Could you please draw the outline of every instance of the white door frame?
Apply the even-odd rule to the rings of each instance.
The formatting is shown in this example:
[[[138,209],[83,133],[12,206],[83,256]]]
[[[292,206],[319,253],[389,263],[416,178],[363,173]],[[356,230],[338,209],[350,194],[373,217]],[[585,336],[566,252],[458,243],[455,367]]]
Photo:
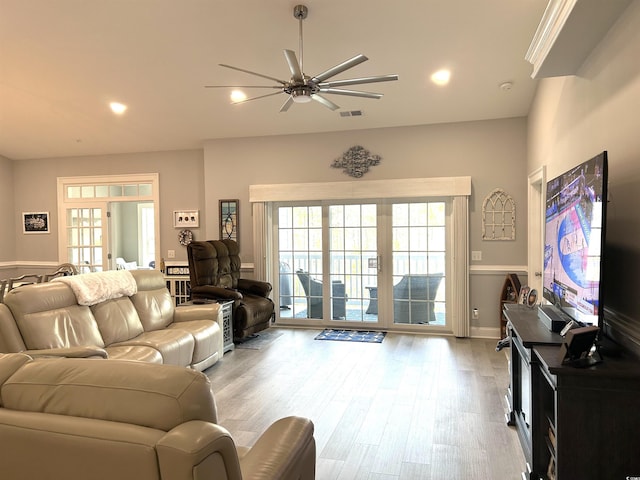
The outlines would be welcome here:
[[[110,202],[137,201],[147,201],[154,204],[155,242],[156,265],[159,265],[160,243],[159,190],[159,173],[148,173],[144,174],[134,174],[95,176],[57,177],[58,230],[58,254],[60,263],[68,262],[67,247],[68,243],[66,223],[66,209],[71,208],[80,208],[86,205],[94,205],[99,204],[106,212]],[[69,198],[66,192],[68,186],[127,185],[135,186],[140,184],[151,184],[151,191],[149,195],[142,194],[134,195],[110,196],[103,197]],[[103,241],[108,244],[103,245],[104,252],[109,253],[110,236],[108,223],[104,225]],[[107,270],[110,266],[106,254],[103,263],[103,269]]]
[[[546,200],[546,169],[544,165],[537,169],[528,175],[528,286],[538,291],[538,299],[542,299],[542,277],[544,257],[544,231]]]

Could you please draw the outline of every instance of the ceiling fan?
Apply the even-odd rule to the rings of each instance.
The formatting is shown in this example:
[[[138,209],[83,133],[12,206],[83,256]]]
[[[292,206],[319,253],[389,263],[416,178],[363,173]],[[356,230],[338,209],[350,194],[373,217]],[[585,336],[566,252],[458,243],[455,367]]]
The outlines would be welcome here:
[[[317,75],[310,77],[303,72],[303,44],[302,23],[309,13],[306,5],[296,5],[293,11],[294,17],[299,20],[299,62],[294,50],[284,50],[284,55],[291,74],[291,79],[287,81],[226,64],[219,64],[220,66],[264,78],[278,83],[278,85],[265,86],[257,85],[240,86],[236,85],[206,85],[205,88],[260,88],[277,89],[277,92],[241,100],[233,103],[242,103],[283,93],[289,96],[280,109],[280,112],[286,112],[293,103],[305,103],[315,100],[331,110],[336,110],[341,108],[320,94],[333,94],[375,99],[379,99],[384,95],[377,93],[373,93],[340,88],[347,86],[398,80],[398,76],[393,74],[331,81],[329,79],[367,60],[366,56],[359,54]]]

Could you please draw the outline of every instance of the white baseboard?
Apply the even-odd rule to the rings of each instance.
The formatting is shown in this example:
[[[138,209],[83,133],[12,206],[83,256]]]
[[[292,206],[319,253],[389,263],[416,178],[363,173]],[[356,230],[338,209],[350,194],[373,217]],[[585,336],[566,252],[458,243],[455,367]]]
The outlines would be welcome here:
[[[471,326],[471,338],[479,338],[496,339],[496,340],[500,339],[500,329],[492,327],[475,327]]]

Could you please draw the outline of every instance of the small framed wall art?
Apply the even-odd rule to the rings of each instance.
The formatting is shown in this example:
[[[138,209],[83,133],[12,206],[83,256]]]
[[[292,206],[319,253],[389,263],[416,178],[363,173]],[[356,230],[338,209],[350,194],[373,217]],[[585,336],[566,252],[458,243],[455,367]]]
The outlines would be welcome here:
[[[190,227],[195,228],[199,227],[199,210],[180,210],[173,212],[173,222],[175,228],[183,228]]]
[[[50,233],[49,218],[49,212],[22,212],[23,234],[43,234]]]

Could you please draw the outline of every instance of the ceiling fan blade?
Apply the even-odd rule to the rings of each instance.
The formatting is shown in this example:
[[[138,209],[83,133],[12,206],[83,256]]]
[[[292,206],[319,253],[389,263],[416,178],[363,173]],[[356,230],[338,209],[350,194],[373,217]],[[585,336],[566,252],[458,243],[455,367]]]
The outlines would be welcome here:
[[[393,74],[387,75],[368,77],[350,79],[331,81],[325,82],[318,84],[319,87],[324,88],[339,87],[353,85],[357,85],[367,83],[374,83],[379,82],[394,81],[399,79],[398,75]]]
[[[282,86],[269,86],[247,85],[205,85],[204,88],[259,88],[278,89],[282,89]]]
[[[365,56],[360,54],[340,64],[335,66],[316,76],[311,79],[311,81],[317,84],[322,82],[327,79],[336,75],[361,63],[369,59]]]
[[[280,112],[286,112],[294,102],[293,99],[294,98],[290,95],[286,101],[282,106],[280,110]]]
[[[324,93],[343,95],[348,96],[352,96],[365,98],[380,99],[383,95],[378,93],[374,93],[358,91],[341,89],[331,88],[321,88],[320,91]]]
[[[244,100],[241,101],[231,102],[233,104],[240,104],[245,103],[250,101],[264,98],[272,96],[281,94],[283,92],[277,92],[273,93],[268,94],[255,97],[248,98]]]
[[[295,52],[291,50],[284,50],[284,54],[290,70],[292,75],[292,80],[296,83],[303,83],[304,79],[303,74],[300,68]]]
[[[272,77],[240,68],[224,64],[219,64],[219,66],[243,72],[249,74],[272,80],[279,83],[283,85],[285,85],[288,83],[284,81],[273,77]]]
[[[310,97],[314,100],[320,103],[331,110],[334,111],[340,108],[339,106],[322,96],[318,94],[314,94]]]

